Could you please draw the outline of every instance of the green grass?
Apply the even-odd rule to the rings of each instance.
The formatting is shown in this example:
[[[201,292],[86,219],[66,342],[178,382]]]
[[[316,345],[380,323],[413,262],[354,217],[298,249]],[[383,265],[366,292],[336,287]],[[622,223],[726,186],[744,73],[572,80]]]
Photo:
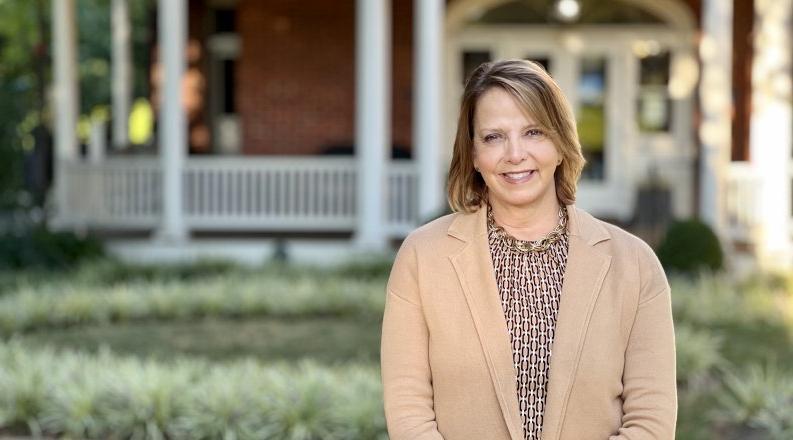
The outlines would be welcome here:
[[[379,362],[380,321],[347,317],[285,318],[266,318],[232,319],[209,318],[196,321],[174,322],[138,322],[109,325],[94,325],[70,327],[56,331],[36,331],[17,338],[27,346],[33,347],[45,345],[94,353],[104,346],[116,353],[165,361],[172,359],[175,355],[196,357],[214,361],[247,358],[253,358],[263,361],[290,361],[311,360],[327,364],[333,364],[353,361],[373,364]]]

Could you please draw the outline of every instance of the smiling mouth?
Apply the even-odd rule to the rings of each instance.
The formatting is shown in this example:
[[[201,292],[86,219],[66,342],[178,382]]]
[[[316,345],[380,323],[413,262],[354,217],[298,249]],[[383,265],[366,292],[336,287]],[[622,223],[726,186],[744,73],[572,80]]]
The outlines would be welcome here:
[[[507,181],[519,183],[527,180],[531,178],[536,172],[536,170],[524,170],[524,171],[505,173],[500,173]]]

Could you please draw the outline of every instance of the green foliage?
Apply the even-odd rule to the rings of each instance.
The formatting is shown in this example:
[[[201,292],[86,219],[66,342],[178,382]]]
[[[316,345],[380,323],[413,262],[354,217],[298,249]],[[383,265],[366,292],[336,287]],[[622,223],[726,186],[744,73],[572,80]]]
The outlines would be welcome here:
[[[729,280],[726,276],[709,273],[700,273],[696,278],[673,277],[671,281],[672,289],[672,305],[676,322],[680,322],[703,325],[748,324],[784,324],[785,316],[783,312],[786,303],[793,304],[793,293],[784,290],[768,289],[764,284],[737,284]]]
[[[250,361],[211,365],[200,361],[184,359],[168,363],[158,363],[114,356],[107,351],[95,356],[66,351],[58,352],[48,349],[31,349],[15,342],[0,345],[0,405],[0,429],[26,425],[38,426],[43,434],[75,438],[200,439],[386,439],[379,373],[376,368],[356,365],[328,368],[311,363],[266,365]],[[18,396],[25,396],[26,404],[21,406]]]
[[[0,0],[0,210],[27,206],[19,200],[24,200],[23,175],[24,156],[34,148],[34,128],[51,126],[51,110],[46,98],[46,86],[51,83],[53,46],[51,33],[52,0]],[[110,102],[110,0],[79,0],[75,2],[78,42],[78,70],[80,94],[80,114],[90,114],[97,106],[107,106]],[[134,96],[147,96],[150,40],[153,27],[150,12],[153,5],[152,0],[128,1],[130,10],[134,89]]]
[[[696,387],[704,383],[719,366],[723,365],[724,359],[721,354],[723,340],[717,335],[705,330],[698,330],[686,324],[680,324],[676,325],[675,332],[676,336],[677,366],[677,379],[679,384],[688,387]]]
[[[352,262],[333,269],[332,272],[340,276],[352,278],[365,279],[381,279],[385,280],[389,275],[393,262],[392,258],[375,257],[370,259]]]
[[[44,19],[43,26],[45,32],[49,27],[49,2],[0,0],[0,209],[16,206],[18,202],[19,192],[22,188],[23,153],[32,147],[33,138],[30,131],[34,125],[24,124],[25,120],[38,119],[36,101],[41,102],[43,93],[41,79],[37,77],[35,66],[40,63],[47,67],[41,33],[42,27],[39,23],[39,18]],[[45,67],[43,74],[48,75],[51,69]]]
[[[716,416],[726,425],[735,428],[748,428],[756,430],[759,437],[774,440],[793,439],[793,414],[790,410],[793,406],[793,378],[772,365],[761,366],[753,365],[741,372],[729,371],[724,378],[724,387],[718,396],[719,406]]]
[[[675,221],[669,227],[657,251],[660,261],[667,270],[676,271],[691,274],[701,270],[720,270],[723,265],[723,252],[717,237],[710,227],[700,221],[692,219],[681,221]]]
[[[120,322],[145,319],[178,320],[210,316],[229,317],[254,316],[357,316],[378,317],[382,315],[384,300],[384,282],[380,280],[358,280],[336,275],[319,276],[312,274],[278,276],[266,270],[261,272],[234,272],[209,278],[188,281],[168,280],[111,285],[93,285],[83,282],[56,281],[51,283],[25,287],[0,297],[0,334],[9,334],[37,328],[108,322]]]
[[[142,282],[169,281],[190,281],[230,274],[243,270],[231,261],[222,260],[204,259],[188,263],[130,265],[111,259],[105,259],[97,262],[93,262],[89,265],[84,265],[74,277],[82,283],[88,283],[96,285],[112,285]]]
[[[103,341],[114,344],[117,339],[99,337],[72,345],[85,353],[55,352],[39,367],[0,369],[0,419],[0,429],[91,438],[272,438],[285,439],[386,438],[378,378],[373,366],[337,366],[337,361],[355,356],[323,358],[317,355],[315,332],[283,327],[247,327],[238,331],[304,347],[301,354],[293,358],[271,344],[256,353],[264,358],[328,360],[335,367],[321,368],[312,362],[265,366],[249,361],[215,363],[181,359],[172,352],[192,353],[170,326],[152,330],[170,334],[182,344],[168,354],[149,358],[149,354],[128,349],[149,361],[122,358],[100,351],[98,355],[88,355]],[[14,363],[0,348],[0,365],[11,365],[36,353],[24,347],[42,346],[55,340],[40,337],[48,327],[148,320],[175,321],[209,317],[205,331],[193,326],[179,331],[215,332],[219,340],[233,330],[215,323],[257,316],[292,324],[322,316],[316,326],[334,332],[329,320],[345,321],[353,331],[368,332],[374,327],[357,323],[381,317],[388,262],[366,262],[335,269],[272,265],[254,271],[217,262],[202,262],[198,266],[126,267],[112,261],[78,267],[66,277],[33,272],[5,285],[9,291],[0,299],[0,326],[6,335],[29,330],[38,330],[6,346],[19,346]],[[784,310],[793,309],[793,296],[786,278],[762,276],[738,284],[722,274],[706,272],[694,277],[671,277],[677,348],[677,367],[680,403],[678,438],[790,438],[790,417],[784,409],[789,407],[792,352],[786,326],[793,327]],[[72,362],[86,366],[85,374],[68,373]],[[70,382],[54,392],[51,387],[56,379]],[[152,332],[136,340],[153,341]],[[227,338],[227,345],[235,345],[239,339]],[[135,325],[168,325],[164,323],[147,322]],[[338,353],[345,349],[331,342]],[[281,338],[287,330],[293,338]]]
[[[102,246],[98,240],[90,237],[86,238],[81,238],[70,232],[52,232],[42,227],[35,227],[20,233],[10,233],[0,234],[0,270],[27,268],[34,267],[56,269],[70,268],[82,260],[100,257],[103,253]]]

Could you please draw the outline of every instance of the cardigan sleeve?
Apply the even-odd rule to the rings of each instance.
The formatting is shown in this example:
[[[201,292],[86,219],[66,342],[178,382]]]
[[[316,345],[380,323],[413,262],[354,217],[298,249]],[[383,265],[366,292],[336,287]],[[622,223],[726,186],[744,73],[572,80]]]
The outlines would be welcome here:
[[[444,440],[437,428],[433,406],[432,376],[429,364],[429,331],[425,321],[418,289],[416,256],[407,239],[396,256],[388,283],[385,309],[382,327],[381,354],[381,369],[384,398],[384,407],[389,436],[393,440]]]
[[[677,409],[675,346],[671,304],[670,289],[662,268],[656,257],[649,248],[645,246],[645,254],[639,256],[640,273],[643,279],[638,305],[626,349],[623,376],[623,410],[622,425],[617,434],[609,440],[657,440],[674,439]]]

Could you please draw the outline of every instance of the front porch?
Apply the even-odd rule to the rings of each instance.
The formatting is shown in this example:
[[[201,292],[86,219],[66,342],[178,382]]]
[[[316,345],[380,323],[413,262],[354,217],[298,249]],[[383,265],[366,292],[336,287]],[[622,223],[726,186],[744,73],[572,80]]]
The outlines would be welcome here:
[[[411,80],[392,78],[395,43],[391,41],[392,1],[355,1],[354,100],[350,143],[355,156],[283,155],[305,150],[320,152],[327,144],[306,142],[266,154],[270,140],[284,138],[284,132],[274,132],[274,123],[253,129],[243,121],[259,118],[258,114],[232,113],[244,130],[254,131],[262,138],[244,141],[248,148],[218,155],[190,155],[183,93],[189,0],[157,1],[159,62],[161,76],[156,155],[128,154],[116,150],[130,106],[128,36],[124,36],[126,0],[113,0],[113,108],[113,145],[107,148],[100,129],[85,158],[78,151],[75,126],[77,114],[75,0],[53,2],[56,147],[54,198],[55,226],[137,235],[137,240],[115,239],[109,245],[114,252],[155,260],[160,251],[169,258],[230,251],[234,237],[245,237],[243,248],[255,237],[266,237],[255,247],[258,257],[274,254],[289,243],[313,243],[315,250],[329,245],[346,254],[383,253],[418,225],[440,214],[444,206],[444,180],[465,68],[481,58],[528,57],[544,60],[580,114],[585,105],[603,118],[588,121],[596,133],[601,171],[581,179],[578,204],[598,217],[631,223],[638,189],[656,170],[672,190],[675,217],[701,217],[718,232],[727,250],[741,249],[774,266],[793,263],[793,221],[790,204],[790,105],[766,89],[763,72],[776,72],[785,84],[790,82],[789,59],[775,56],[779,48],[791,43],[777,34],[786,25],[775,18],[790,15],[789,1],[781,11],[757,4],[758,33],[778,37],[773,46],[755,45],[753,96],[751,154],[730,158],[732,8],[724,2],[705,1],[699,25],[677,0],[661,2],[681,14],[663,13],[637,0],[626,2],[657,17],[652,27],[564,27],[490,23],[486,30],[478,21],[483,8],[518,2],[473,0],[415,1],[408,23],[413,29]],[[652,131],[642,125],[638,104],[647,94],[662,109],[649,114],[661,122]],[[233,41],[229,53],[250,60],[242,35],[214,34],[208,42]],[[388,151],[404,133],[410,133],[411,160],[390,160]],[[412,87],[408,112],[394,110],[400,98],[393,85],[401,83]],[[410,114],[411,130],[394,130],[392,113]],[[250,101],[247,108],[278,107],[283,97]],[[263,85],[240,81],[236,95],[245,96]],[[653,46],[662,69],[646,61]],[[703,36],[699,52],[692,38],[698,26]],[[695,123],[695,94],[699,94],[701,122]],[[661,75],[660,84],[641,82],[652,74]],[[213,4],[234,5],[233,0],[206,1]],[[299,124],[282,130],[299,133]]]

